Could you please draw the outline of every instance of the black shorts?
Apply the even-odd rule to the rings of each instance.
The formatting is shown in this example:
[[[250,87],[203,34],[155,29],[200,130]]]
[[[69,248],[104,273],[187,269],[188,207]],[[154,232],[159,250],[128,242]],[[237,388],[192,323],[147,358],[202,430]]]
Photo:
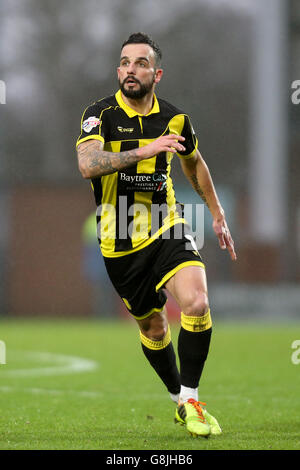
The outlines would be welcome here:
[[[115,258],[104,258],[107,271],[113,285],[125,304],[130,313],[137,319],[143,319],[154,313],[162,310],[167,300],[166,293],[162,290],[166,282],[178,271],[186,266],[198,266],[205,267],[201,257],[195,245],[191,246],[191,244],[185,236],[179,239],[173,238],[171,228],[169,239],[159,238],[144,248],[131,254]],[[185,225],[184,230],[185,234],[189,232]]]

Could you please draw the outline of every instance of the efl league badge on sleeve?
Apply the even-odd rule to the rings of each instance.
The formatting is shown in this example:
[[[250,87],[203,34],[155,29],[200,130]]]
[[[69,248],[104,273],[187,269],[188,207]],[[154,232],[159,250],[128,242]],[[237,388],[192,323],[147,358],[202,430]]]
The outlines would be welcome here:
[[[83,120],[82,129],[87,133],[89,133],[93,128],[99,126],[101,122],[99,119],[94,116],[90,117],[84,121]]]

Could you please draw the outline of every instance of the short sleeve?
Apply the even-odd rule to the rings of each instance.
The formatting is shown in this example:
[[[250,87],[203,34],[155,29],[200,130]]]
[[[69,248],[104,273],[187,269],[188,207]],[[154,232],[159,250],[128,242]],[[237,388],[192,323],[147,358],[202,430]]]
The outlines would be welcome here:
[[[83,113],[81,121],[81,132],[78,138],[76,143],[76,147],[81,143],[88,140],[93,139],[99,140],[105,143],[105,134],[103,122],[102,117],[103,109],[103,105],[102,107],[100,103],[95,103],[87,107]]]
[[[188,115],[184,115],[184,121],[181,133],[182,136],[185,137],[185,142],[184,140],[183,144],[186,149],[184,152],[177,152],[178,156],[183,159],[188,159],[193,157],[198,147],[198,140],[195,134],[195,132],[191,123],[190,119]]]

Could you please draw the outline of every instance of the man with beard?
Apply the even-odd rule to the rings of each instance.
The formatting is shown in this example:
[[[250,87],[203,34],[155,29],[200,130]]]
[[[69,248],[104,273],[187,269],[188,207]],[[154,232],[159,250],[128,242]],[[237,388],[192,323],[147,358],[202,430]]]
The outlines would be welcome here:
[[[181,207],[176,201],[170,173],[171,160],[175,152],[180,159],[183,173],[207,205],[213,217],[213,228],[218,238],[220,247],[229,251],[232,261],[236,259],[233,242],[226,221],[224,211],[218,198],[207,166],[198,149],[198,142],[188,115],[169,103],[157,97],[154,92],[163,75],[160,47],[145,33],[134,33],[122,45],[120,63],[117,71],[120,88],[118,93],[95,102],[84,111],[81,123],[81,133],[77,143],[78,165],[83,177],[91,180],[97,207],[98,238],[108,274],[115,288],[139,326],[142,349],[147,359],[165,385],[176,405],[175,420],[185,425],[192,435],[207,437],[211,434],[221,434],[221,429],[216,419],[208,413],[203,403],[198,400],[198,386],[210,344],[212,325],[204,263],[191,237]],[[181,327],[178,340],[178,354],[180,367],[178,371],[165,308],[167,298],[164,288],[174,297],[181,309]]]

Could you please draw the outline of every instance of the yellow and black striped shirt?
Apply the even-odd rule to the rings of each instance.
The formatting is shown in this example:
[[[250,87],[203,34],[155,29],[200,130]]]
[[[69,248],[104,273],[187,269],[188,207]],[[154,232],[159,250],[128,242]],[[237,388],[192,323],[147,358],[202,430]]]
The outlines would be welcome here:
[[[177,223],[185,223],[176,201],[170,171],[173,154],[169,152],[163,152],[151,158],[141,161],[130,167],[108,175],[92,179],[91,183],[94,192],[97,208],[98,237],[102,253],[106,257],[114,257],[123,256],[141,249],[148,245],[164,232]],[[120,89],[116,94],[97,101],[85,109],[81,122],[81,132],[76,145],[91,139],[101,140],[104,144],[104,150],[112,152],[120,152],[130,150],[147,145],[162,135],[171,134],[181,135],[185,137],[185,152],[176,154],[181,158],[186,159],[193,157],[196,151],[198,143],[188,115],[167,102],[154,96],[154,103],[150,112],[146,115],[140,114],[124,103]]]

